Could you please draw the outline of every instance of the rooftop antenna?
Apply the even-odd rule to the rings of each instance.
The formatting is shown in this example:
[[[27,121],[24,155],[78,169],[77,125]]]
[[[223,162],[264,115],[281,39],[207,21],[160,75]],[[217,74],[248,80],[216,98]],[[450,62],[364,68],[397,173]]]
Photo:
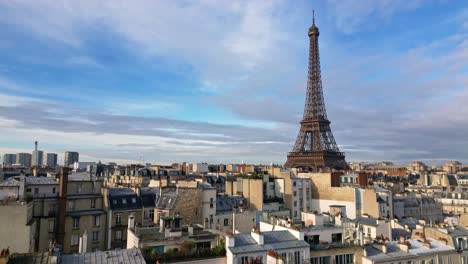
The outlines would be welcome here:
[[[315,10],[313,10],[313,25],[315,25]]]

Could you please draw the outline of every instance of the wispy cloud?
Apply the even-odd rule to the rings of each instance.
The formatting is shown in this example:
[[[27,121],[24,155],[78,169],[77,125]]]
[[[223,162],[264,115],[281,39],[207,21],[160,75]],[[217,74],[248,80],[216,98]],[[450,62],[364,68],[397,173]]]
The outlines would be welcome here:
[[[352,0],[346,1],[332,0],[328,0],[328,6],[331,10],[331,14],[334,16],[336,25],[338,29],[345,33],[351,33],[376,27],[381,22],[388,22],[392,17],[400,12],[416,9],[428,1],[416,0]]]

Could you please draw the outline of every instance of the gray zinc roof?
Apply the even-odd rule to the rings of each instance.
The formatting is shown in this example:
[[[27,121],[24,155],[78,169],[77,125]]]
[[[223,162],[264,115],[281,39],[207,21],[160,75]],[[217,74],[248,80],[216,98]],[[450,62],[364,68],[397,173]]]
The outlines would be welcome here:
[[[264,236],[264,244],[262,245],[257,244],[255,240],[252,238],[251,233],[241,233],[235,235],[235,247],[228,248],[233,254],[253,252],[272,250],[279,250],[293,248],[298,248],[305,247],[309,248],[309,244],[303,240],[299,240],[290,233],[290,232],[286,230],[284,231],[269,231],[260,233]]]
[[[372,217],[358,217],[354,220],[351,221],[356,222],[364,225],[371,226],[377,226],[377,219],[376,219]]]
[[[0,181],[0,187],[13,187],[18,186],[20,185],[19,181],[18,181],[13,178],[9,178],[5,180],[4,179],[1,183]]]
[[[246,205],[248,201],[244,198],[240,196],[217,196],[216,201],[216,211],[219,212],[228,211],[232,211],[233,207],[236,206]]]
[[[47,177],[35,177],[31,176],[25,178],[25,181],[27,185],[58,185],[58,181],[55,180],[55,179]]]
[[[62,264],[146,264],[144,259],[140,250],[136,248],[130,249],[125,249],[105,251],[98,251],[81,254],[65,255],[61,256]]]
[[[366,246],[365,251],[366,249],[367,255],[365,258],[375,261],[382,261],[399,260],[406,259],[411,258],[409,259],[416,257],[416,255],[402,251],[394,244],[397,242],[393,242],[387,245],[387,253],[384,253],[370,245]]]
[[[177,195],[174,193],[165,193],[164,195],[163,193],[156,204],[156,208],[164,210],[168,210],[173,208],[174,205],[177,198]]]

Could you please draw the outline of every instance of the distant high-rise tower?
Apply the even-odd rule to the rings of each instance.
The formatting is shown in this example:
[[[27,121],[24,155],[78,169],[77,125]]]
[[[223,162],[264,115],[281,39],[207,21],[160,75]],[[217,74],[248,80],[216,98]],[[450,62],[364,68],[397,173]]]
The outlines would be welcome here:
[[[57,162],[58,156],[56,153],[47,153],[46,156],[44,163],[45,166],[49,167],[53,167],[57,166]]]
[[[308,32],[310,42],[309,51],[309,63],[306,98],[304,112],[299,133],[292,151],[288,153],[285,167],[294,168],[299,168],[307,170],[320,170],[343,169],[348,167],[346,162],[344,153],[340,152],[330,128],[330,122],[327,118],[323,94],[321,76],[318,39],[319,35],[319,30],[315,23],[315,17],[313,17],[313,23]]]
[[[38,150],[38,143],[39,142],[35,141],[35,148],[33,152],[32,153],[32,162],[31,166],[34,167],[41,167],[43,163],[43,151]]]
[[[3,159],[3,166],[8,167],[9,167],[16,163],[16,154],[4,154]]]
[[[67,151],[66,153],[65,151],[64,162],[64,166],[67,167],[74,166],[72,165],[76,162],[79,162],[79,154],[80,153],[76,152]]]
[[[17,153],[16,158],[16,164],[18,164],[23,167],[31,167],[31,161],[32,155],[29,153]]]

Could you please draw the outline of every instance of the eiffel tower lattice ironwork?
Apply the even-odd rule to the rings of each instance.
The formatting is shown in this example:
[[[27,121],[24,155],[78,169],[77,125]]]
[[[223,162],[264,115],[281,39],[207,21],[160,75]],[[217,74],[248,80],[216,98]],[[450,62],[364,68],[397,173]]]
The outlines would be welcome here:
[[[336,143],[330,128],[330,122],[327,117],[323,94],[321,76],[319,50],[318,40],[319,34],[319,30],[315,23],[315,18],[313,15],[313,21],[312,25],[309,29],[308,34],[310,40],[309,53],[309,62],[306,99],[303,117],[299,133],[292,151],[288,153],[287,160],[284,167],[295,168],[300,168],[310,170],[320,170],[343,169],[348,168],[344,153],[340,151]]]

